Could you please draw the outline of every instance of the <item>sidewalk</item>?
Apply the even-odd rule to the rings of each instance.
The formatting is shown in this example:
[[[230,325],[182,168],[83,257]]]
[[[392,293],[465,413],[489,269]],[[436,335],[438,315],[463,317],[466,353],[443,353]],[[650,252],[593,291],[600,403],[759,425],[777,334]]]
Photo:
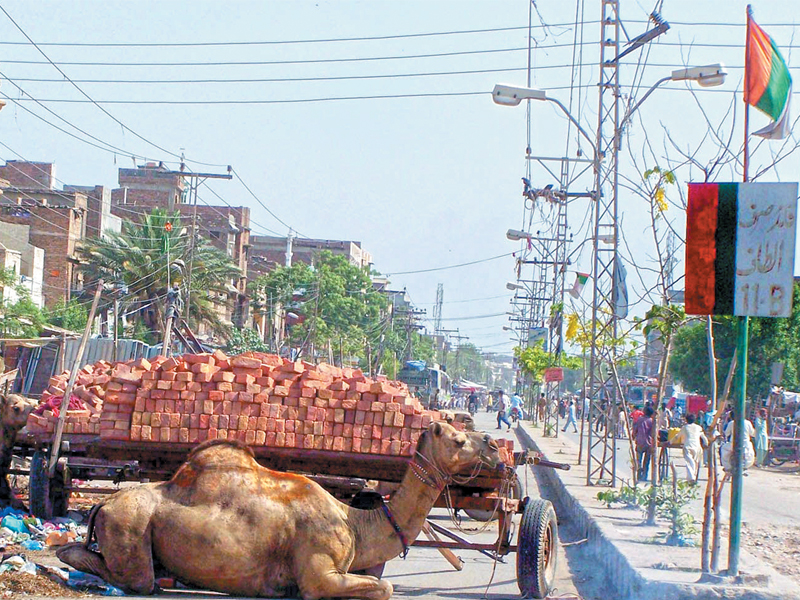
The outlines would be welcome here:
[[[520,423],[515,432],[524,448],[538,450],[549,460],[571,464],[571,471],[542,469],[557,496],[561,518],[570,520],[590,541],[599,564],[606,570],[609,581],[616,589],[620,599],[627,598],[638,600],[729,598],[744,598],[758,600],[782,600],[800,598],[800,593],[794,583],[743,550],[740,559],[740,583],[724,582],[700,583],[700,549],[666,546],[655,538],[668,530],[666,524],[651,526],[644,525],[642,512],[638,509],[608,508],[596,498],[597,492],[608,488],[586,486],[586,461],[578,465],[578,444],[564,436],[555,439],[542,437],[542,430],[527,423]],[[727,543],[723,541],[723,566],[727,557]]]

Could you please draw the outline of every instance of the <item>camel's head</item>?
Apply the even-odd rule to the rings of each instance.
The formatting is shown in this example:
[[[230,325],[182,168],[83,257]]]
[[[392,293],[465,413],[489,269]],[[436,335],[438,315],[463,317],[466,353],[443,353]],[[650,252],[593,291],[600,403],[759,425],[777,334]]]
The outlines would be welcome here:
[[[37,402],[29,398],[16,394],[10,394],[5,396],[0,396],[0,422],[3,427],[18,430],[25,426],[29,415],[37,406]]]
[[[493,469],[501,462],[497,444],[488,434],[476,432],[466,432],[460,431],[448,423],[440,422],[432,422],[418,445],[418,452],[434,464],[447,475],[452,475],[470,470],[479,464]]]

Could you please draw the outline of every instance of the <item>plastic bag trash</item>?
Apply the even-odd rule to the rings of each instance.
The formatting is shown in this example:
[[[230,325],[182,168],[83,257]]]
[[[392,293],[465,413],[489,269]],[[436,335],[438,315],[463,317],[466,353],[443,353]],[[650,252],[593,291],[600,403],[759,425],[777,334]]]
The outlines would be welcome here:
[[[6,506],[0,513],[0,517],[5,517],[8,515],[21,516],[25,516],[24,512],[18,509],[13,508],[10,506]]]
[[[6,559],[0,566],[0,572],[14,571],[18,571],[22,570],[26,563],[26,559],[21,556],[12,556]]]
[[[20,545],[27,550],[39,551],[44,549],[44,545],[41,541],[31,540],[27,540],[23,541]]]
[[[9,515],[4,516],[0,522],[0,526],[1,526],[15,533],[28,533],[28,529],[23,520],[17,516],[9,514]]]
[[[66,583],[70,587],[80,591],[108,596],[124,596],[125,594],[121,589],[109,584],[97,576],[78,571],[69,571],[69,578]]]
[[[77,537],[75,533],[70,531],[54,531],[48,534],[45,542],[47,546],[62,546],[74,541]]]

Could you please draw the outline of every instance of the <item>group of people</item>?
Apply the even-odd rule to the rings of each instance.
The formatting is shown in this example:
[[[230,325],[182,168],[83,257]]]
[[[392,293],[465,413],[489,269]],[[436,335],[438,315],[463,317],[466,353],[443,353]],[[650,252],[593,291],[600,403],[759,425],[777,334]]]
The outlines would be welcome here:
[[[638,481],[647,481],[654,450],[654,428],[661,433],[660,438],[666,442],[668,428],[674,424],[674,418],[667,406],[663,405],[657,415],[653,406],[648,403],[641,409],[634,410],[631,414],[633,436],[636,450],[637,471]],[[685,415],[683,424],[678,434],[672,441],[681,446],[685,464],[686,477],[688,481],[696,482],[710,441],[718,437],[712,429],[715,414],[701,411],[697,415],[690,413]],[[745,468],[754,465],[758,467],[766,466],[769,441],[767,430],[767,414],[765,409],[759,409],[756,414],[754,425],[749,419],[745,419],[744,454]],[[735,422],[735,412],[730,408],[720,421],[719,431],[723,441],[720,451],[720,459],[725,470],[730,470]]]

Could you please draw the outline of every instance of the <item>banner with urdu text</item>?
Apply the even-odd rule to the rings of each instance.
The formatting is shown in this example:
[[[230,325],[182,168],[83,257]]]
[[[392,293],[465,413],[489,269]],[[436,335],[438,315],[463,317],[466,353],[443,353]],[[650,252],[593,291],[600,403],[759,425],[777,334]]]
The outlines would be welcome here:
[[[798,183],[690,183],[688,188],[686,258],[686,314],[710,314],[743,316],[788,317],[791,311],[793,287]]]

